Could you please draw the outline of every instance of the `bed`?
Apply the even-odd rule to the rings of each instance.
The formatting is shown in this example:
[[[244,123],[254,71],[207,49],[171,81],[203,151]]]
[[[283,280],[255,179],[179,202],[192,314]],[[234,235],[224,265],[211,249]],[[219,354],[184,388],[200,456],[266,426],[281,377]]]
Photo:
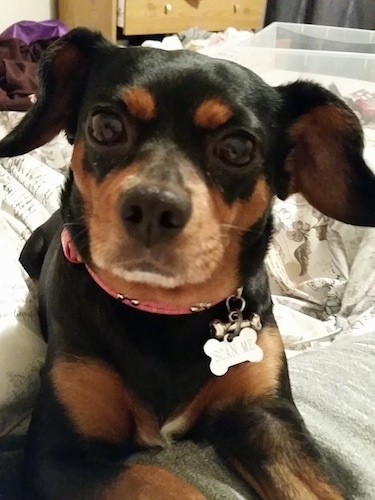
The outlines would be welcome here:
[[[267,259],[267,266],[274,295],[275,312],[290,360],[291,377],[296,400],[310,428],[330,456],[344,464],[337,468],[344,484],[355,485],[350,498],[375,499],[374,451],[375,443],[372,430],[375,424],[375,229],[349,227],[328,218],[315,210],[298,194],[284,202],[276,200],[274,205],[275,235]],[[20,480],[22,453],[26,430],[39,385],[39,371],[43,363],[46,347],[40,334],[37,313],[36,285],[28,278],[18,262],[18,256],[27,237],[57,209],[59,201],[59,192],[68,170],[71,148],[61,133],[49,144],[22,157],[0,160],[0,486],[0,499],[23,498]],[[131,459],[141,462],[162,463],[199,487],[209,499],[254,498],[215,459],[210,447],[181,442],[169,451],[154,450]],[[16,112],[0,112],[0,135],[4,136],[23,115]],[[371,130],[366,133],[367,157],[372,161],[375,144]]]

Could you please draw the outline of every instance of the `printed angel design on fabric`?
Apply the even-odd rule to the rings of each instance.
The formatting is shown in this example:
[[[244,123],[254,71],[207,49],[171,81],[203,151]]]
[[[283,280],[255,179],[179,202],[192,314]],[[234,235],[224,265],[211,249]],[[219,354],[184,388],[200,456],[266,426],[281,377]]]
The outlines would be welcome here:
[[[314,208],[312,208],[312,215],[317,219],[317,223],[313,225],[313,229],[315,229],[317,238],[321,241],[327,240],[327,236],[328,226],[329,217],[326,216]]]
[[[301,267],[299,276],[302,276],[307,273],[308,268],[309,256],[311,253],[311,246],[308,238],[311,227],[310,224],[304,222],[299,220],[292,223],[291,229],[287,230],[286,233],[287,238],[293,241],[298,243],[302,242],[302,244],[295,249],[294,255]]]
[[[288,230],[292,224],[293,221],[291,212],[287,209],[287,208],[284,207],[280,208],[276,209],[278,210],[274,210],[273,217],[273,225],[275,233],[277,233],[281,231],[282,230]]]

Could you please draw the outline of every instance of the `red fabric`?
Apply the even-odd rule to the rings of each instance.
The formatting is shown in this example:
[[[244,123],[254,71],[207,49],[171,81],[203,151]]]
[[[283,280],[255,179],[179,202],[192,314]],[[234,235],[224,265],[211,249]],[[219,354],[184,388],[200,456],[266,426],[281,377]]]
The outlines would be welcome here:
[[[28,45],[20,40],[12,38],[0,38],[0,110],[13,111],[27,111],[32,105],[38,92],[37,73],[38,63],[43,52],[55,39],[37,41]]]

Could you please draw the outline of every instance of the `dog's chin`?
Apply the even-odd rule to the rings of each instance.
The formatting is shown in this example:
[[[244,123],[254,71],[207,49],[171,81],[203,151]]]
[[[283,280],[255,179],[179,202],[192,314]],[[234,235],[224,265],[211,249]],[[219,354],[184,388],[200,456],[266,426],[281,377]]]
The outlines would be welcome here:
[[[161,274],[157,272],[137,270],[128,271],[124,270],[121,274],[121,277],[130,282],[144,284],[152,286],[170,289],[178,287],[184,285],[185,283],[181,276],[174,276]]]
[[[198,284],[204,281],[202,273],[198,274],[196,280],[189,279],[181,274],[173,274],[168,271],[164,272],[156,269],[139,269],[135,268],[130,270],[128,269],[118,267],[114,267],[110,271],[117,276],[131,283],[135,283],[147,285],[160,288],[171,289],[183,286],[189,284]]]

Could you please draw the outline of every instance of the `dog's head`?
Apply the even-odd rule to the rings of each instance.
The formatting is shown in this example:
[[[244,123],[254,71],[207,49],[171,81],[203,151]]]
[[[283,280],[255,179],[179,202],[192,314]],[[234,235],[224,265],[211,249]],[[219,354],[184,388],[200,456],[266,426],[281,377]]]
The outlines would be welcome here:
[[[360,123],[348,107],[331,93],[314,84],[301,81],[273,89],[250,71],[235,64],[184,51],[172,52],[141,48],[120,49],[106,41],[98,34],[78,28],[61,39],[46,53],[40,68],[40,98],[14,131],[0,143],[0,156],[22,154],[45,143],[63,129],[74,144],[70,176],[62,196],[63,214],[80,254],[100,274],[121,290],[125,281],[134,291],[135,296],[149,299],[173,293],[174,301],[180,292],[183,303],[191,293],[195,302],[201,290],[203,300],[211,300],[233,292],[245,274],[260,265],[266,251],[270,230],[270,209],[274,193],[283,198],[298,190],[320,211],[341,221],[361,225],[375,226],[375,179],[362,158],[363,143]]]

